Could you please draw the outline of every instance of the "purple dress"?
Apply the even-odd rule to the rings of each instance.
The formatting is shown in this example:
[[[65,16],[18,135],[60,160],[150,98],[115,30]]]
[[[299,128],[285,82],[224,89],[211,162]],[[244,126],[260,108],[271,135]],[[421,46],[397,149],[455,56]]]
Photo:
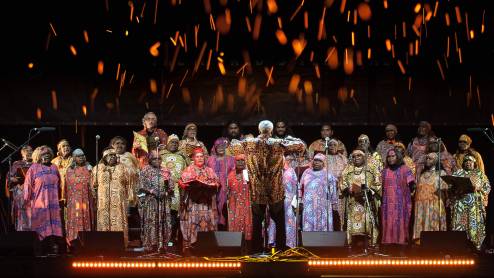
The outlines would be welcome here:
[[[296,173],[294,169],[290,167],[285,167],[283,171],[283,183],[285,190],[284,206],[285,214],[286,245],[290,247],[296,247],[296,216],[294,210],[291,205],[294,196],[296,195],[297,185],[298,182]],[[274,245],[275,239],[276,229],[275,222],[270,218],[268,227],[269,241],[270,244]]]
[[[220,188],[216,196],[218,215],[218,224],[222,225],[226,225],[226,220],[225,215],[223,215],[224,206],[225,206],[227,198],[227,177],[229,172],[235,169],[235,159],[231,156],[224,156],[221,160],[216,156],[210,156],[207,161],[206,165],[214,170],[219,179],[220,183]]]
[[[303,198],[303,202],[304,206],[302,222],[303,224],[303,231],[333,231],[333,215],[332,211],[338,209],[338,194],[336,186],[336,178],[328,172],[325,168],[315,172],[311,167],[303,173],[301,180],[301,185],[304,191]]]
[[[62,237],[62,227],[59,203],[60,175],[58,169],[54,164],[47,166],[42,164],[34,163],[27,172],[24,184],[24,200],[29,221],[31,225],[31,231],[36,231],[40,240],[53,235]]]
[[[411,196],[409,185],[414,182],[414,176],[411,170],[406,165],[402,165],[392,169],[388,167],[383,170],[382,175],[382,197],[381,212],[382,234],[382,244],[407,244],[409,237],[409,227],[412,207]]]

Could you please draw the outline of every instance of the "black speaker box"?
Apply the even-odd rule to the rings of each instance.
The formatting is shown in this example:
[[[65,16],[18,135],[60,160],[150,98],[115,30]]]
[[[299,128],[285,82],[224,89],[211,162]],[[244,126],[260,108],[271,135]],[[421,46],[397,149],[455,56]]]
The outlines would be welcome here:
[[[124,238],[124,232],[113,232],[91,231],[82,231],[78,233],[78,239],[72,243],[73,247],[73,251],[75,255],[86,256],[106,256],[117,257],[122,255],[125,253]]]
[[[475,248],[472,243],[468,240],[467,235],[465,231],[422,231],[420,237],[420,251],[421,255],[429,255],[433,256],[442,255],[454,255],[461,256],[470,254],[473,250]]]
[[[308,250],[318,255],[331,256],[346,256],[348,252],[345,245],[346,241],[346,232],[342,231],[324,232],[314,232],[302,231],[302,246]]]
[[[36,232],[32,231],[17,231],[13,232],[0,236],[0,256],[34,256],[38,255],[41,251],[41,246]]]
[[[193,248],[193,254],[197,256],[209,256],[213,257],[218,256],[238,256],[242,255],[242,249],[244,244],[243,233],[241,232],[212,231],[211,231],[209,232],[198,232],[197,236],[197,240]]]

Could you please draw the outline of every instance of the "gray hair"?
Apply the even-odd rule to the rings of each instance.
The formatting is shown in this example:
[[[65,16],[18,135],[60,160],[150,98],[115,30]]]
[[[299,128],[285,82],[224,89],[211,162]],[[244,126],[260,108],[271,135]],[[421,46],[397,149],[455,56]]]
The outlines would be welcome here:
[[[272,132],[274,126],[272,122],[268,120],[264,120],[260,122],[258,126],[259,132],[263,133],[262,132],[262,131],[267,129],[270,132]]]

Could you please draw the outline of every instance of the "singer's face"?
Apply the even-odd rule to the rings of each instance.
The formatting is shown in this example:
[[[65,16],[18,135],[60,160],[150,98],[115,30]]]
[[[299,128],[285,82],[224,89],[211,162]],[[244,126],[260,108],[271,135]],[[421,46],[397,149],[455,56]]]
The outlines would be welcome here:
[[[85,155],[79,155],[74,157],[76,165],[81,166],[85,165],[86,161],[86,159]]]
[[[425,166],[429,168],[433,166],[435,164],[435,160],[434,157],[427,155],[426,158],[425,162]]]
[[[397,158],[396,153],[392,152],[390,153],[389,153],[387,157],[387,161],[388,165],[395,165],[397,161]]]
[[[63,142],[61,146],[60,147],[60,151],[62,156],[65,157],[69,155],[71,151],[71,148],[68,142]]]
[[[126,149],[126,145],[124,141],[119,139],[114,141],[111,147],[119,154],[123,154],[124,153]]]
[[[469,160],[468,160],[464,162],[464,169],[467,170],[473,170],[475,167],[475,163],[473,161]]]
[[[230,123],[228,127],[228,133],[231,138],[238,138],[240,134],[240,130],[239,126],[235,123]]]
[[[110,154],[108,155],[107,155],[105,159],[106,159],[108,165],[113,166],[117,164],[117,155],[115,154]]]
[[[161,158],[159,157],[154,157],[150,159],[150,163],[152,167],[157,168],[159,168],[162,162]]]
[[[204,159],[204,154],[202,153],[198,153],[194,155],[193,160],[195,165],[201,167],[204,165],[205,157]]]
[[[324,165],[324,162],[320,160],[316,159],[314,159],[312,164],[313,168],[315,171],[319,171],[319,170],[323,169]]]
[[[364,138],[365,139],[359,139],[358,141],[358,145],[360,148],[369,149],[367,148],[371,145],[370,144],[369,140],[368,140]]]
[[[226,145],[222,144],[221,144],[217,146],[216,145],[216,149],[215,147],[217,155],[221,156],[225,155],[226,151]]]
[[[243,160],[236,160],[236,162],[235,166],[237,170],[244,170],[245,168],[245,161]]]
[[[391,140],[395,139],[396,135],[396,130],[392,127],[388,125],[388,127],[387,125],[385,130],[386,138],[390,140]]]
[[[333,155],[337,154],[338,148],[338,144],[336,142],[332,141],[328,144],[328,149],[329,153]]]
[[[23,160],[28,161],[32,161],[32,156],[33,150],[29,145],[28,147],[22,150],[21,153]]]
[[[276,124],[276,133],[277,135],[282,137],[285,136],[286,132],[286,124],[283,122],[279,122],[277,123]]]
[[[149,130],[153,130],[157,125],[157,117],[153,114],[148,114],[144,119],[144,125],[145,129]]]
[[[52,157],[51,153],[48,151],[44,151],[41,155],[41,162],[42,164],[49,165],[51,163]]]
[[[193,139],[191,138],[196,138],[197,134],[197,128],[194,126],[192,126],[187,129],[187,137]]]
[[[418,127],[418,131],[417,131],[419,136],[425,136],[427,135],[429,131],[427,127],[424,125],[422,125]]]
[[[364,155],[363,155],[360,153],[354,153],[356,154],[352,154],[352,158],[354,165],[358,167],[363,165],[365,160],[364,159]]]
[[[176,152],[178,149],[179,141],[175,140],[170,141],[167,145],[167,150],[171,152]]]
[[[323,125],[321,128],[321,138],[323,138],[323,139],[327,137],[331,138],[333,134],[333,132],[331,126],[327,125]]]
[[[467,142],[462,140],[463,141],[459,141],[458,145],[460,150],[462,151],[466,151],[467,150],[469,146]]]

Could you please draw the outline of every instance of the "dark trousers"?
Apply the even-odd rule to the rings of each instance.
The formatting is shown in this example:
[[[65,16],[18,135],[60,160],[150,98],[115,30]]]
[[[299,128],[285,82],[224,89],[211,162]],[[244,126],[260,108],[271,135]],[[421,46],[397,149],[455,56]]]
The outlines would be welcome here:
[[[283,200],[273,204],[268,205],[264,204],[252,204],[253,228],[252,247],[252,251],[256,253],[263,251],[262,232],[262,224],[263,220],[268,223],[267,219],[265,219],[266,215],[266,206],[269,210],[269,215],[274,221],[276,225],[276,247],[279,249],[284,249],[286,246],[285,219],[284,204]],[[264,237],[268,237],[267,233]],[[266,229],[267,232],[267,226]]]

